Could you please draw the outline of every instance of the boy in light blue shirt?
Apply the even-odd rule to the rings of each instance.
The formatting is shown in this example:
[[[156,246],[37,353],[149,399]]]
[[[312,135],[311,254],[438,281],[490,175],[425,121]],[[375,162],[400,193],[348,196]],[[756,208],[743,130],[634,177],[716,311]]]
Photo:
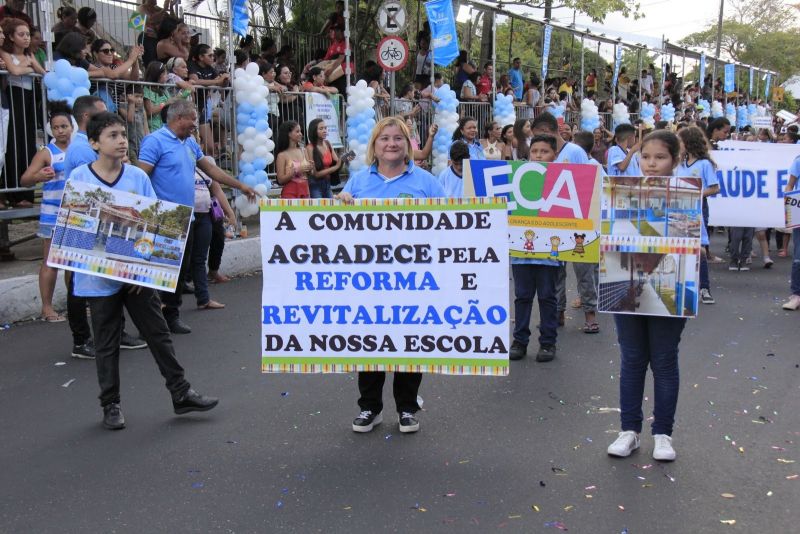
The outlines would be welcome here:
[[[638,161],[638,151],[640,147],[640,143],[636,141],[636,128],[630,124],[622,124],[616,127],[611,147],[609,148],[607,162],[609,176],[641,176],[641,172]]]
[[[219,399],[198,395],[184,378],[184,371],[175,357],[175,352],[161,308],[161,302],[155,290],[136,285],[130,285],[82,273],[75,273],[75,295],[86,297],[91,311],[92,328],[95,334],[96,365],[101,392],[99,396],[104,413],[103,424],[107,429],[118,430],[126,426],[120,407],[119,355],[123,306],[127,309],[149,346],[172,397],[174,411],[178,414],[213,409],[217,404]],[[125,122],[117,114],[105,112],[96,115],[90,120],[87,129],[87,138],[98,155],[97,161],[79,167],[73,171],[71,179],[100,186],[108,189],[133,193],[152,198],[157,198],[147,175],[141,169],[121,163],[126,158],[128,147]]]
[[[447,197],[452,198],[462,198],[464,189],[463,182],[463,160],[470,159],[470,153],[467,144],[461,141],[456,141],[451,145],[449,154],[451,165],[441,172],[438,177],[439,182],[444,190]]]

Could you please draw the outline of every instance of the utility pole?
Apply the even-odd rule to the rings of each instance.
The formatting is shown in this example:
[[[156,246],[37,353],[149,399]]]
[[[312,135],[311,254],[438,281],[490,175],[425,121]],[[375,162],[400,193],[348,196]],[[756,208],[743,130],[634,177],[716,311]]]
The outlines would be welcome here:
[[[553,1],[551,0],[545,0],[544,13],[544,19],[548,21],[552,18],[552,9]]]
[[[718,21],[717,32],[716,57],[719,58],[721,51],[721,46],[722,34],[723,22],[724,0],[720,0],[719,16]]]

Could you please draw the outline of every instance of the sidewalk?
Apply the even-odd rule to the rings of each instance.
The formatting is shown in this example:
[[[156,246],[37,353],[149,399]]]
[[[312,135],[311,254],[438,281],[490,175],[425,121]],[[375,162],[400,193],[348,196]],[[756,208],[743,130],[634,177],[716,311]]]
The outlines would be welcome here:
[[[37,238],[11,248],[17,258],[13,261],[0,263],[0,295],[2,295],[0,310],[0,326],[7,324],[38,318],[41,311],[41,300],[38,285],[38,273],[42,260],[42,240]],[[254,216],[242,220],[247,227],[247,238],[238,238],[226,241],[221,268],[222,273],[234,276],[256,271],[261,269],[259,216]],[[35,233],[38,221],[28,221],[10,226],[10,234],[12,239],[18,236]],[[54,305],[57,310],[64,311],[66,303],[66,295],[63,277],[59,276],[55,290]]]

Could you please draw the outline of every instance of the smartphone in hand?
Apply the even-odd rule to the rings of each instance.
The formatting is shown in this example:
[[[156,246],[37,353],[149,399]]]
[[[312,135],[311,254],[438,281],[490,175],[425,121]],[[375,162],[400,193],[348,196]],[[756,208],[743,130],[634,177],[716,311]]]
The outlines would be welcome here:
[[[346,162],[352,161],[355,157],[356,156],[355,151],[351,150],[341,155],[341,159]]]

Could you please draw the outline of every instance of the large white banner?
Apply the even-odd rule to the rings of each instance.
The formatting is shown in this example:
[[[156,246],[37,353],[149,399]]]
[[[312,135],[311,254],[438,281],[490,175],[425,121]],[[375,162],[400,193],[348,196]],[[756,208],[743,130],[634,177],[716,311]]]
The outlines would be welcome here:
[[[749,142],[727,142],[721,145],[722,150],[712,151],[712,156],[718,167],[717,174],[720,184],[720,194],[708,198],[709,214],[709,226],[763,227],[772,228],[785,226],[784,193],[789,176],[788,169],[795,157],[800,154],[800,146]]]
[[[477,199],[399,199],[361,200],[350,206],[329,200],[272,200],[261,204],[263,282],[261,355],[263,372],[325,373],[359,371],[406,371],[451,374],[504,375],[508,373],[509,298],[507,208],[504,199],[481,198]]]

